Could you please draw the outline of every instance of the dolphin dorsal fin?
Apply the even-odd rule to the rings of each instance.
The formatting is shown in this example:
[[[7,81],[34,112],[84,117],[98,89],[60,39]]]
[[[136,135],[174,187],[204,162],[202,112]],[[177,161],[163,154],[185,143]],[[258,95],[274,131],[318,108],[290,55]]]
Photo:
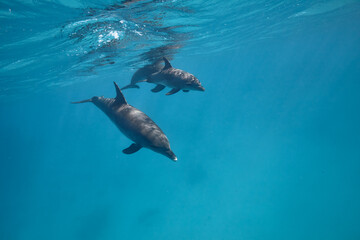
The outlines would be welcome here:
[[[172,66],[169,61],[166,57],[163,57],[163,59],[165,63],[165,65],[163,69],[173,68],[172,67]]]
[[[116,83],[115,81],[114,83],[116,91],[116,96],[115,98],[116,102],[122,105],[123,104],[127,104],[126,100],[120,89]]]

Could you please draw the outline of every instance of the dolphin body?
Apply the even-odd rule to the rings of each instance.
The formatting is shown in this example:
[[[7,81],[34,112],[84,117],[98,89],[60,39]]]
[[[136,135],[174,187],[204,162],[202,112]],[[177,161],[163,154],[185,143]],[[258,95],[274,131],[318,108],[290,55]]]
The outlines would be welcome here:
[[[125,136],[134,142],[127,148],[123,150],[123,153],[128,154],[135,153],[143,147],[147,148],[164,155],[174,161],[178,161],[176,155],[171,151],[168,139],[161,129],[144,113],[130,105],[126,101],[118,85],[114,82],[116,93],[116,98],[107,98],[94,96],[90,99],[77,102],[71,102],[74,104],[79,103],[92,102],[106,114]]]
[[[192,74],[180,69],[173,68],[167,58],[163,57],[163,61],[165,62],[165,66],[159,71],[155,71],[148,75],[147,79],[142,80],[136,82],[142,82],[142,81],[156,84],[156,87],[151,90],[153,92],[158,92],[164,89],[166,86],[172,88],[172,90],[165,94],[167,95],[171,95],[176,93],[181,90],[184,92],[188,92],[191,90],[201,91],[205,91],[204,87],[203,87],[198,79]],[[136,84],[137,83],[133,84],[133,79],[130,85],[124,87],[123,89],[130,87],[134,87],[139,88]]]

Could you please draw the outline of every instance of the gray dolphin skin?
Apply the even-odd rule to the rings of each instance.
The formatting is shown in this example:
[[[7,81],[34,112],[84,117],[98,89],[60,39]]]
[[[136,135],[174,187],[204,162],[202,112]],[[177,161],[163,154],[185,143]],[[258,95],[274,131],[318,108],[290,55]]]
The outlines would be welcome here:
[[[173,89],[165,95],[171,95],[176,93],[181,90],[185,92],[192,90],[201,91],[205,91],[204,87],[203,87],[198,79],[194,75],[180,69],[173,68],[168,60],[164,57],[163,59],[165,63],[164,67],[161,71],[151,74],[148,78],[146,82],[158,84],[150,91],[157,92],[163,90],[167,86]]]
[[[161,68],[158,61],[155,65],[147,65],[135,72],[131,80],[130,84],[121,89],[134,88],[140,88],[136,83],[143,82],[153,83],[157,85],[150,91],[154,92],[159,92],[166,87],[170,87],[172,90],[165,94],[167,95],[171,95],[176,93],[181,90],[184,92],[189,92],[190,90],[201,91],[205,91],[199,80],[192,74],[180,69],[173,68],[167,58],[163,57],[163,61],[165,62],[165,66]]]
[[[135,153],[143,147],[147,148],[164,155],[174,161],[178,161],[176,155],[171,151],[168,139],[161,129],[144,113],[130,105],[126,101],[118,85],[114,82],[116,93],[116,98],[93,97],[89,99],[77,102],[72,102],[73,104],[89,102],[93,103],[106,114],[125,136],[134,142],[127,148],[123,150],[123,153],[128,154]]]

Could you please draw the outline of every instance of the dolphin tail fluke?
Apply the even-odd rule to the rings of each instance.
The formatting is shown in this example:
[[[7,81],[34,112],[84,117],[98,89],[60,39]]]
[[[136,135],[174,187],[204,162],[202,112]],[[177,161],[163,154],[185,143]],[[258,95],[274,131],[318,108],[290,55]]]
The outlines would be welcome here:
[[[130,84],[128,85],[127,85],[121,88],[121,90],[127,89],[130,88],[140,88],[138,85],[134,84]]]
[[[71,104],[77,104],[81,103],[92,102],[92,99],[86,99],[88,100],[84,100],[75,102],[71,102]]]

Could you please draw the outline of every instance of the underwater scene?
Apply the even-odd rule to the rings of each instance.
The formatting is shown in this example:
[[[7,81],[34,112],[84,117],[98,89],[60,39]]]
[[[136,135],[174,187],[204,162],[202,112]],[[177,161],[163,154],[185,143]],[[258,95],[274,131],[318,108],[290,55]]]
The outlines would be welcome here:
[[[190,0],[0,0],[0,240],[100,240],[127,239],[268,240],[356,240],[360,239],[360,2],[356,0]]]

